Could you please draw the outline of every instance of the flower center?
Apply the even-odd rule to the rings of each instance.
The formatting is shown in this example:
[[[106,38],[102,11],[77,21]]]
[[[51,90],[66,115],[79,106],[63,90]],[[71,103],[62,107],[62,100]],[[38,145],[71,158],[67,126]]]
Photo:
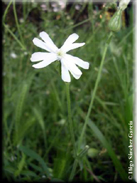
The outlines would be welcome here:
[[[60,49],[58,49],[57,53],[58,59],[60,59],[66,54]]]

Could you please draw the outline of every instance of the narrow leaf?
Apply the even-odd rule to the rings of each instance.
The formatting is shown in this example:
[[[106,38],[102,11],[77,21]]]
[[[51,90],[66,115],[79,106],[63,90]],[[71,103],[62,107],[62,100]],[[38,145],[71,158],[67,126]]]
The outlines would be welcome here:
[[[88,125],[91,129],[95,135],[100,141],[107,150],[109,155],[112,160],[114,165],[115,165],[115,167],[119,174],[122,180],[128,180],[126,179],[127,175],[124,169],[123,168],[122,164],[121,163],[118,159],[110,144],[108,142],[102,133],[94,123],[90,120],[89,119]]]
[[[19,146],[19,150],[26,154],[26,155],[31,157],[32,158],[38,161],[41,165],[46,173],[48,177],[50,177],[50,173],[46,164],[44,161],[37,153],[30,149],[24,146]]]

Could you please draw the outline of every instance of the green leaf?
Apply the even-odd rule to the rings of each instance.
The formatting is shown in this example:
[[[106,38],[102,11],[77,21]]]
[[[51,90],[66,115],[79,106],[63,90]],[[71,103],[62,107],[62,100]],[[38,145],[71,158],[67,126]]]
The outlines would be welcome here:
[[[9,166],[6,166],[2,169],[5,171],[11,174],[14,174],[15,170],[13,167]]]
[[[49,178],[51,175],[46,164],[42,158],[35,152],[27,147],[23,146],[19,146],[19,150],[26,154],[28,156],[29,156],[34,159],[38,161],[41,165]]]
[[[28,171],[25,170],[21,172],[21,175],[30,176],[36,177],[37,176],[34,172],[27,170]]]
[[[21,92],[19,97],[17,103],[15,111],[15,120],[17,128],[18,128],[19,124],[23,109],[24,103],[28,89],[28,84],[24,82],[22,88],[21,87]]]
[[[59,179],[63,179],[64,177],[70,162],[70,154],[63,151],[58,151],[57,157],[54,159],[54,166],[53,173],[54,177],[58,178]]]
[[[33,111],[42,129],[44,134],[45,134],[45,126],[42,114],[41,113],[37,108],[33,108]]]
[[[17,136],[13,136],[16,138],[14,140],[15,144],[19,144],[23,139],[26,135],[28,131],[30,128],[31,127],[35,124],[36,121],[34,117],[29,118],[24,124],[21,124],[23,125],[19,127],[18,134],[18,138],[15,137]]]
[[[18,169],[14,172],[16,173],[14,173],[15,177],[19,176],[23,168],[25,161],[25,157],[27,157],[23,154],[22,153],[22,158],[18,165]]]
[[[28,164],[34,169],[37,170],[35,171],[43,172],[42,168],[33,164],[33,163]]]
[[[95,135],[100,141],[107,150],[109,155],[112,160],[114,165],[120,176],[122,180],[127,180],[127,174],[123,168],[122,164],[121,163],[118,159],[110,144],[108,142],[102,133],[94,123],[90,120],[89,119],[88,125],[94,133]]]

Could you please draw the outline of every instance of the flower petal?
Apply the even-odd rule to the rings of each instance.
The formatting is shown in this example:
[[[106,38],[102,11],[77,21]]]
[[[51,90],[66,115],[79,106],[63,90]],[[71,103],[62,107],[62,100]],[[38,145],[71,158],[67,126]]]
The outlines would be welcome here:
[[[70,60],[71,60],[77,65],[83,68],[84,69],[89,69],[89,63],[85,61],[84,61],[81,59],[77,57],[67,54],[66,54],[69,59]]]
[[[79,37],[76,33],[74,33],[70,35],[66,40],[61,48],[61,49],[65,51],[66,50],[68,46],[72,45],[72,43],[76,41]]]
[[[71,50],[75,49],[79,47],[83,47],[81,46],[85,45],[85,43],[74,43],[70,45],[69,45],[65,48],[65,52],[67,52]]]
[[[82,73],[79,75],[77,75],[71,71],[71,73],[75,79],[79,79],[81,77]]]
[[[68,69],[63,65],[65,64],[61,64],[61,76],[63,81],[66,82],[70,82],[71,80],[71,79]]]
[[[57,54],[52,53],[40,52],[36,52],[32,54],[30,59],[33,63],[34,62],[45,60],[51,58],[53,55],[53,57]],[[57,56],[56,57],[57,59]]]
[[[47,33],[43,31],[43,33],[42,31],[39,35],[45,42],[45,44],[46,42],[48,46],[49,44],[50,49],[54,52],[55,52],[59,49],[57,47],[51,39]]]
[[[57,60],[57,58],[56,54],[50,53],[49,54],[42,62],[32,65],[34,66],[31,67],[38,68],[42,68],[47,66],[56,60]]]
[[[48,45],[39,39],[38,38],[34,38],[33,41],[33,42],[36,46],[41,48],[50,52],[52,52],[52,51]]]
[[[61,61],[70,72],[75,74],[76,75],[81,75],[82,73],[79,68],[75,65],[75,63],[68,59],[70,58],[67,56],[67,53],[61,60]]]

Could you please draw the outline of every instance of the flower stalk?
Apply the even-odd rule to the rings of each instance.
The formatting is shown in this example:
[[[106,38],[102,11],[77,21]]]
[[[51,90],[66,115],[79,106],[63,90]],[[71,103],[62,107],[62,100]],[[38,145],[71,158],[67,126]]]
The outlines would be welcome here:
[[[114,32],[110,32],[109,36],[106,42],[102,58],[100,65],[99,71],[97,77],[95,85],[93,92],[92,96],[91,94],[91,99],[90,104],[88,109],[88,113],[87,113],[84,125],[82,129],[82,132],[80,137],[79,140],[77,153],[79,153],[82,142],[86,129],[89,119],[89,117],[91,113],[93,105],[93,104],[96,94],[98,86],[101,76],[102,69],[104,64],[105,58],[109,44],[111,40],[113,33]],[[77,166],[78,162],[76,158],[73,165],[72,171],[70,175],[69,181],[72,181],[75,174],[75,173]]]
[[[66,91],[67,101],[68,113],[69,127],[70,132],[71,140],[73,147],[74,153],[74,157],[76,157],[76,153],[75,140],[74,132],[73,123],[71,111],[71,107],[70,94],[70,84],[68,83],[66,83]]]
[[[91,99],[90,104],[88,109],[88,113],[87,113],[84,125],[82,131],[79,141],[78,150],[79,152],[81,144],[85,133],[86,127],[88,123],[89,118],[93,105],[93,104],[95,97],[98,86],[101,76],[102,69],[104,64],[106,54],[109,44],[110,41],[112,37],[113,33],[111,31],[107,41],[106,42],[102,58],[99,70],[96,81],[95,86],[93,92],[92,96],[91,94]]]
[[[19,32],[19,35],[22,43],[24,46],[24,41],[21,33],[18,21],[16,9],[15,0],[13,2],[13,10],[16,24],[18,32]]]

